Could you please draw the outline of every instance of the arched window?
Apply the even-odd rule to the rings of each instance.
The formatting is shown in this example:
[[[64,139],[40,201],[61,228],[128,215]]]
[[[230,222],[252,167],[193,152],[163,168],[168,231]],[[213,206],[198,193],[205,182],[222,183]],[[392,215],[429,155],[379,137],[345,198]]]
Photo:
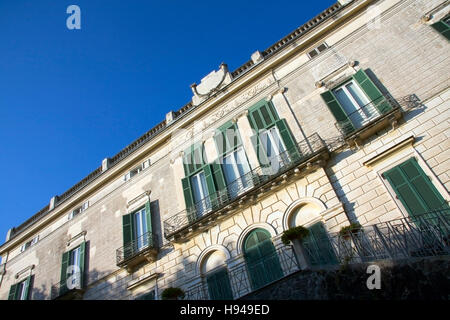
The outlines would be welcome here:
[[[280,279],[283,275],[282,269],[274,246],[271,240],[270,233],[263,229],[255,229],[247,235],[244,241],[244,258],[245,258],[249,274],[252,289],[255,290],[269,283]]]
[[[207,255],[204,259],[201,266],[201,271],[205,278],[208,290],[210,300],[232,300],[233,296],[231,287],[227,268],[225,264],[226,258],[225,254],[223,252],[216,250]]]

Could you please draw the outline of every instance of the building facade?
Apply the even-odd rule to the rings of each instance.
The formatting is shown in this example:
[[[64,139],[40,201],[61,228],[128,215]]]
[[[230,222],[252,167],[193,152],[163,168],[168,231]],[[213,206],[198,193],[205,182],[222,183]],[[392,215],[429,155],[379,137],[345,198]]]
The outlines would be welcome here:
[[[233,72],[224,64],[192,86],[193,100],[177,111],[168,113],[165,120],[111,158],[106,158],[98,168],[69,190],[51,199],[48,205],[21,225],[9,231],[5,243],[0,246],[0,299],[160,299],[165,288],[181,287],[187,299],[237,299],[299,270],[338,265],[345,262],[448,253],[450,166],[450,53],[450,2],[441,0],[340,0],[266,50],[254,52],[249,61]],[[310,230],[303,241],[294,240],[287,246],[281,239],[284,231],[300,226]],[[401,236],[417,237],[421,240],[411,250],[389,245]],[[433,234],[433,246],[426,246],[424,234]],[[357,226],[349,233],[341,232],[342,226]]]

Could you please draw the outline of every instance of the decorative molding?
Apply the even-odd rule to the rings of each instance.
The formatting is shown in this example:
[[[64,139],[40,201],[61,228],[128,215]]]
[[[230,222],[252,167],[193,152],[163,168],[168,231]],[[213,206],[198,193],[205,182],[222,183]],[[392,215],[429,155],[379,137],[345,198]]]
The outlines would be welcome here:
[[[370,168],[373,167],[374,164],[387,157],[402,149],[407,146],[411,146],[413,145],[415,141],[415,137],[413,136],[409,136],[409,137],[405,139],[393,146],[389,148],[377,155],[363,162],[363,165]]]
[[[156,272],[150,272],[148,273],[138,277],[137,279],[134,279],[128,282],[127,286],[127,290],[131,290],[151,280],[156,280],[160,275],[160,273]]]
[[[67,245],[68,247],[76,240],[81,237],[83,237],[83,240],[85,240],[85,237],[87,233],[87,231],[83,231],[79,233],[78,234],[71,238],[67,241]]]
[[[149,200],[149,198],[151,193],[151,189],[140,194],[136,197],[131,200],[127,203],[127,208],[128,208],[134,204],[135,204],[144,197],[147,196]]]
[[[231,255],[229,251],[226,247],[222,245],[216,244],[217,245],[212,245],[203,250],[200,254],[197,259],[196,266],[196,275],[200,275],[201,273],[201,269],[204,259],[211,253],[215,251],[219,251],[225,254],[226,258],[226,261],[224,261],[227,265],[227,262],[231,259]]]
[[[15,279],[19,279],[20,276],[21,278],[21,276],[29,271],[31,275],[31,271],[35,268],[35,265],[33,264],[21,270],[15,274]]]

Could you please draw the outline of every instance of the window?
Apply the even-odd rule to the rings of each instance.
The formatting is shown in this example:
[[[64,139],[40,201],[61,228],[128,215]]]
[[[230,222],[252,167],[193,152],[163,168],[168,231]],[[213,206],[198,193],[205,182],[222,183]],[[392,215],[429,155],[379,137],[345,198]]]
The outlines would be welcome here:
[[[327,45],[324,43],[323,43],[309,52],[308,51],[308,55],[311,59],[315,57],[325,50],[327,49]]]
[[[410,159],[383,173],[382,177],[386,179],[405,208],[410,216],[412,217],[428,213],[433,210],[441,209],[449,207],[447,202],[438,191],[429,178],[422,169],[415,158],[410,158]]]
[[[448,40],[450,40],[450,15],[445,16],[442,20],[431,25],[434,29],[442,35]]]
[[[154,246],[153,239],[152,219],[151,218],[150,201],[147,201],[144,208],[139,209],[135,212],[122,216],[123,222],[123,258],[126,259],[147,248]]]
[[[196,209],[198,214],[201,215],[212,207],[208,197],[208,189],[204,171],[202,171],[197,174],[191,177],[191,183],[194,199]]]
[[[69,251],[65,252],[62,256],[61,276],[60,283],[60,295],[64,294],[68,291],[72,289],[81,289],[84,285],[84,275],[86,248],[86,242],[83,242],[77,247]]]
[[[33,245],[37,243],[39,239],[39,236],[37,236],[27,242],[21,246],[20,252],[23,252]]]
[[[336,119],[338,127],[345,135],[349,135],[357,129],[365,125],[379,116],[384,114],[392,110],[392,106],[385,96],[381,92],[368,76],[364,70],[360,70],[348,81],[341,85],[329,91],[322,93],[321,96]]]
[[[127,181],[133,177],[137,175],[150,166],[150,159],[148,159],[137,167],[129,171],[124,177],[124,181]]]
[[[239,149],[223,157],[223,165],[222,165],[230,196],[235,197],[240,193],[250,187],[252,181],[248,175],[250,169],[244,149],[241,146]]]
[[[346,114],[352,123],[356,127],[360,127],[378,115],[378,113],[365,94],[355,81],[352,80],[333,90],[333,92],[339,102],[342,106]]]
[[[228,272],[226,267],[222,267],[209,273],[206,277],[206,281],[208,289],[209,297],[212,300],[233,300],[233,295],[230,283]]]
[[[31,288],[30,290],[32,276],[29,276],[24,280],[16,284],[11,286],[8,298],[10,300],[27,300],[29,299]]]
[[[78,215],[85,211],[89,206],[89,202],[88,201],[84,203],[82,203],[84,204],[76,208],[69,214],[68,219],[69,220],[73,219],[74,218]]]
[[[298,161],[301,157],[301,153],[293,136],[285,119],[279,119],[279,118],[272,103],[263,100],[258,103],[249,109],[249,121],[256,133],[251,139],[260,164],[264,168],[269,168],[268,174],[272,174],[278,172],[280,166],[286,165],[292,161]]]
[[[153,290],[140,296],[135,299],[137,300],[155,300],[155,291]]]

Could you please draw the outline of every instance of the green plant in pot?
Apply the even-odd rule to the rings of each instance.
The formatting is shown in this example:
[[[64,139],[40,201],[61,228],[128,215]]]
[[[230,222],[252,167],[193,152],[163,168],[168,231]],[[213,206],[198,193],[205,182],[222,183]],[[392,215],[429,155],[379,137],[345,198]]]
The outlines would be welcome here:
[[[348,226],[342,227],[340,231],[339,230],[339,235],[343,238],[347,240],[348,239],[351,237],[351,233],[356,234],[362,229],[362,226],[357,222],[353,222]]]
[[[288,245],[292,242],[290,241],[297,239],[301,241],[303,239],[308,236],[309,232],[310,231],[306,228],[302,226],[297,226],[284,231],[282,236],[281,239],[283,243],[283,244]]]
[[[183,290],[179,288],[169,287],[162,291],[161,298],[164,300],[176,300],[183,299],[185,296],[185,294]]]

